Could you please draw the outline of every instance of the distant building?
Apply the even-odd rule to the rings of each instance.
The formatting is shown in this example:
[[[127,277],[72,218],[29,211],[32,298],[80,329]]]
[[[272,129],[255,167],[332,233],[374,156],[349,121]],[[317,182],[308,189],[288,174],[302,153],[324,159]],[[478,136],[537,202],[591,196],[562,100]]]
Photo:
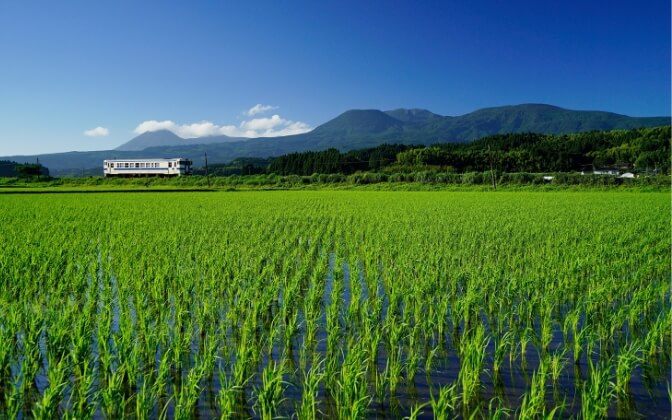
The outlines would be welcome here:
[[[593,172],[594,175],[606,175],[617,176],[621,174],[621,172],[616,169],[604,168],[602,169],[594,169]]]

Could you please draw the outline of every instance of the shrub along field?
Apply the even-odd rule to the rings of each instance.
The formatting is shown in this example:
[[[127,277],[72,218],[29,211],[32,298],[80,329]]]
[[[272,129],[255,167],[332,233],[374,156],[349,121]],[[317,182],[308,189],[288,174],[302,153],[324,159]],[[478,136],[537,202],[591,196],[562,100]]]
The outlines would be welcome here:
[[[288,191],[280,192],[49,194],[0,196],[0,417],[71,417],[269,418],[466,417],[668,417],[670,404],[670,197],[668,193],[597,192],[506,193],[445,192]]]

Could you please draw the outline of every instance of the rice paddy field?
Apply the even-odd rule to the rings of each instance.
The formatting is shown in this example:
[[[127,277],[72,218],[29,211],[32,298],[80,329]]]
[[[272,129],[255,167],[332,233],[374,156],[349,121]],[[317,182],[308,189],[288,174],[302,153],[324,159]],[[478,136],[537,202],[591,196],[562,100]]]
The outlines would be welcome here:
[[[670,303],[670,194],[626,192],[430,192],[282,191],[275,192],[123,193],[0,195],[0,418],[8,418],[332,418],[593,418],[614,417],[669,418],[672,314]]]

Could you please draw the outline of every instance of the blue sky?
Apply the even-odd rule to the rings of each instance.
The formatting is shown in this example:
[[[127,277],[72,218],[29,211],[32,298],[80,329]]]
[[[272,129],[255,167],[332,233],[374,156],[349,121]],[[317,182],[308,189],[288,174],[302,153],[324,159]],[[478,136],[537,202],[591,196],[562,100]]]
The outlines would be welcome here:
[[[234,135],[274,135],[308,130],[349,109],[425,108],[443,115],[460,115],[483,107],[524,103],[548,103],[572,109],[603,110],[635,116],[670,115],[670,4],[666,1],[625,2],[545,1],[277,1],[261,2],[197,1],[193,2],[87,1],[42,2],[25,0],[0,1],[0,155],[112,149],[146,129],[168,128],[184,136],[224,133]]]

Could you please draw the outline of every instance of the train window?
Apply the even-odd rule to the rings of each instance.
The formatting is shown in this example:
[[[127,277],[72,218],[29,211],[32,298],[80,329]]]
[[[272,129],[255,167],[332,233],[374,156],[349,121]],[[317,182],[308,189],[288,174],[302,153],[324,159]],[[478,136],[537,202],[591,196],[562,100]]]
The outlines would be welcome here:
[[[129,164],[128,163],[124,163],[124,167],[127,168],[129,167]]]
[[[172,162],[168,162],[168,167],[171,168],[172,168]]]

